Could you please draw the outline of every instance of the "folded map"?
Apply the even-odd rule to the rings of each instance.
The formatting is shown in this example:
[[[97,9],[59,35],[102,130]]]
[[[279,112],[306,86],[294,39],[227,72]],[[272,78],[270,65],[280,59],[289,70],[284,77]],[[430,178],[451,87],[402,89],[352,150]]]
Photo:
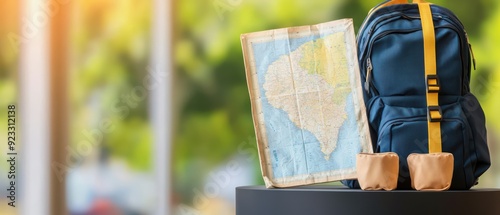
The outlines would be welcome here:
[[[263,178],[267,187],[287,187],[356,178],[356,153],[372,151],[371,143],[365,108],[363,101],[352,19],[345,19],[316,25],[286,28],[245,34],[241,35],[241,39],[253,117]]]

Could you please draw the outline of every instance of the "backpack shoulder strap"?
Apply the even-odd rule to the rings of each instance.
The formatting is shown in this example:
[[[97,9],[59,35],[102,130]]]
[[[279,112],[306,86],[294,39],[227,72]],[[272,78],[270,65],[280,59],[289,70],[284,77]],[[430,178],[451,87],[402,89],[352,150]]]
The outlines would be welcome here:
[[[439,80],[436,69],[436,58],[435,35],[434,27],[431,9],[429,3],[419,3],[418,6],[421,19],[424,44],[424,54],[426,90],[426,97],[428,112],[427,110],[428,138],[429,153],[437,153],[442,151],[441,132],[440,124],[442,117],[442,112],[438,100],[438,94],[440,89]]]

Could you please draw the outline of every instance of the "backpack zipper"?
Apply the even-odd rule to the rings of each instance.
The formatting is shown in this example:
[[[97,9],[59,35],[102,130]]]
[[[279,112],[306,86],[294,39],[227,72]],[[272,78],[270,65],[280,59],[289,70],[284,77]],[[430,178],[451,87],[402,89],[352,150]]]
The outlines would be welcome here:
[[[370,86],[369,82],[371,74],[372,69],[373,69],[370,58],[367,58],[367,72],[364,85],[365,90],[369,95],[369,90]]]
[[[384,136],[388,127],[397,123],[413,122],[422,121],[426,121],[428,117],[424,116],[416,116],[412,117],[402,118],[397,119],[393,119],[386,122],[382,125],[377,133],[380,134],[377,138],[377,146],[380,146],[380,137]],[[472,131],[470,125],[468,127],[465,121],[459,118],[444,118],[443,117],[442,122],[450,122],[457,121],[465,128],[467,133],[470,135],[473,133],[471,133]]]
[[[367,69],[364,86],[366,92],[369,94],[370,89],[371,75],[373,68],[373,66],[371,62],[371,51],[376,40],[377,40],[389,34],[396,33],[409,33],[421,30],[420,28],[412,28],[414,29],[398,30],[391,30],[385,31],[379,34],[372,40],[373,42],[368,44],[366,61]]]
[[[424,121],[428,118],[424,116],[415,116],[413,117],[401,118],[397,119],[393,119],[386,122],[382,125],[377,133],[380,134],[377,138],[377,146],[380,146],[380,137],[383,137],[385,134],[388,127],[397,123],[412,122],[420,121]]]
[[[371,61],[371,57],[373,46],[374,43],[379,39],[390,34],[397,33],[411,33],[422,30],[420,29],[422,28],[412,28],[414,29],[398,30],[389,30],[382,32],[375,37],[368,45],[366,53],[367,53],[366,62],[366,73],[364,86],[365,90],[369,95],[370,91],[370,88],[372,79],[371,75],[373,68],[372,62]],[[462,44],[464,39],[460,36],[459,31],[456,26],[455,26],[451,24],[436,27],[436,29],[441,28],[448,28],[453,30],[459,35],[460,41],[461,50],[463,49]],[[462,51],[460,53],[462,62],[464,57]],[[463,64],[462,67],[466,67]],[[463,82],[463,78],[462,76],[462,80]]]
[[[370,35],[371,35],[376,27],[386,21],[391,21],[392,18],[396,18],[396,19],[401,15],[398,13],[393,13],[385,15],[384,15],[378,18],[380,19],[372,21],[374,22],[374,23],[369,30],[367,34],[368,34],[368,38],[367,38],[365,43],[364,41],[363,47],[367,46],[367,44],[369,41],[371,37]],[[366,29],[363,29],[367,26],[363,26],[358,33],[357,39],[357,43],[360,44],[361,42],[361,38],[363,37],[360,37]]]
[[[465,29],[464,31],[467,41],[469,48],[469,49],[472,59],[473,67],[475,71],[476,69],[476,61],[473,51],[472,46],[469,39],[467,32],[465,32]]]
[[[469,49],[471,54],[473,66],[474,70],[476,70],[476,62],[473,51],[472,46],[469,42]]]
[[[367,34],[368,34],[368,37],[363,47],[369,46],[367,50],[371,50],[371,48],[372,44],[370,43],[369,42],[371,38],[371,34],[375,31],[376,31],[377,26],[381,26],[383,22],[390,21],[394,18],[399,19],[399,18],[412,19],[420,19],[420,17],[418,16],[409,16],[400,12],[393,12],[393,13],[385,15],[380,17],[379,20],[373,21],[374,23],[371,27]],[[368,94],[369,92],[370,85],[369,81],[373,67],[372,68],[370,57],[367,57],[367,74],[366,74],[364,87]],[[357,40],[358,44],[362,41],[359,40],[361,39],[360,35],[362,35],[366,24],[366,20],[369,20],[370,17],[367,17],[367,18],[361,27],[358,36]],[[364,56],[364,52],[360,52],[362,51],[360,50],[357,52]],[[435,17],[442,18],[442,16],[436,15],[432,15]],[[372,41],[379,39],[380,35],[376,35],[378,36]],[[368,15],[370,16],[373,14],[371,13]]]

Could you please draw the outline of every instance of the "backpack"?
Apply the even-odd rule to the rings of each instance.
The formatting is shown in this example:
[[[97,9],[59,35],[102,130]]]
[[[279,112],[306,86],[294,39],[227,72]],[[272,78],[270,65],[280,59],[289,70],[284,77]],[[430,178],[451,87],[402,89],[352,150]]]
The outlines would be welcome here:
[[[411,189],[411,182],[406,157],[412,153],[429,153],[428,141],[431,136],[437,137],[443,152],[451,152],[454,157],[454,168],[451,189],[460,190],[469,189],[478,183],[478,178],[490,167],[490,158],[487,142],[484,113],[477,99],[470,91],[471,56],[475,68],[475,62],[466,32],[462,24],[450,10],[436,5],[430,5],[434,27],[435,59],[434,74],[426,73],[427,58],[432,58],[424,47],[424,38],[418,4],[409,4],[404,0],[389,0],[372,9],[359,30],[357,39],[359,63],[365,102],[373,144],[374,152],[396,152],[400,157],[398,189]],[[342,182],[351,188],[360,188],[356,180],[348,180]],[[429,104],[428,95],[433,95],[438,104]],[[437,131],[428,132],[428,127],[437,123]]]

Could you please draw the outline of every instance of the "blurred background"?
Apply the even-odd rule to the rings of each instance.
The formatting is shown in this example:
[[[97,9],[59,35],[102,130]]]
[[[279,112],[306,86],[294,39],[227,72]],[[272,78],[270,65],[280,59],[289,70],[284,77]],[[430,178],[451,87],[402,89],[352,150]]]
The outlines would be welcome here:
[[[2,142],[0,148],[0,214],[30,214],[30,208],[41,209],[36,214],[183,214],[216,215],[235,214],[235,201],[234,190],[236,186],[262,184],[240,42],[239,34],[276,28],[315,24],[348,17],[353,18],[357,30],[369,10],[380,0],[212,0],[208,1],[192,0],[175,1],[147,0],[4,0],[0,9],[0,122],[7,122],[7,105],[16,103],[18,121],[16,150],[18,150],[16,208],[8,206],[9,169],[6,142]],[[494,0],[462,1],[436,0],[431,2],[450,8],[462,20],[469,34],[477,63],[477,70],[473,72],[472,91],[479,99],[486,113],[493,166],[480,180],[479,187],[500,187],[500,101],[497,95],[500,91],[500,3]],[[7,140],[7,123],[0,123],[0,140]]]

